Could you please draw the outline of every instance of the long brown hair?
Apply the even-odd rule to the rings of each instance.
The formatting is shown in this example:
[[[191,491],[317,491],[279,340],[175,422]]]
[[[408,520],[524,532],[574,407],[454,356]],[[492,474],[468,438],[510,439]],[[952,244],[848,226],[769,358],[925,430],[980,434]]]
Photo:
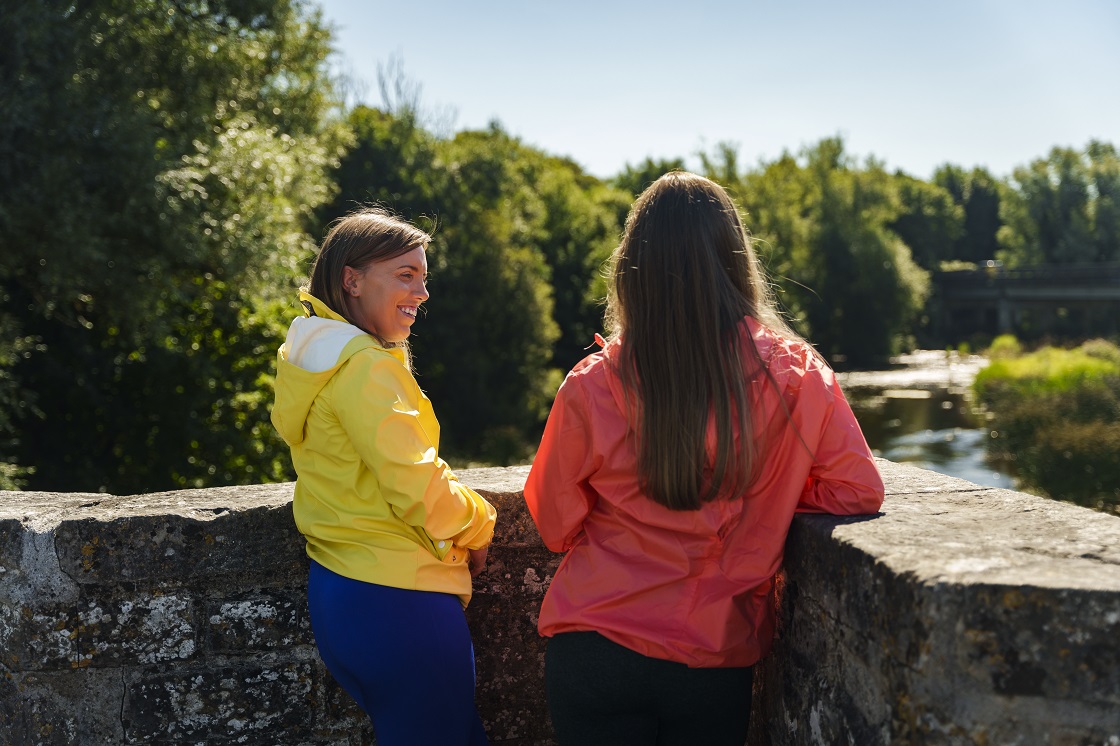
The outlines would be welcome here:
[[[622,241],[612,257],[612,281],[606,316],[613,337],[621,338],[621,354],[616,367],[628,397],[634,394],[637,405],[630,414],[636,422],[639,478],[648,497],[671,509],[690,510],[721,495],[741,494],[755,478],[761,450],[752,430],[752,414],[747,393],[748,381],[770,374],[753,341],[745,354],[739,342],[739,326],[747,315],[781,335],[796,338],[776,309],[769,286],[734,202],[722,187],[708,179],[686,172],[669,172],[640,194],[628,216]],[[715,424],[716,446],[710,457],[706,437],[711,418]]]
[[[373,262],[395,258],[418,247],[426,248],[432,239],[429,234],[380,207],[370,206],[354,211],[334,222],[323,242],[311,269],[309,285],[304,289],[352,324],[357,325],[349,314],[343,282],[344,267],[348,266],[361,271]],[[407,342],[389,343],[378,339],[384,347],[395,346],[408,349]]]

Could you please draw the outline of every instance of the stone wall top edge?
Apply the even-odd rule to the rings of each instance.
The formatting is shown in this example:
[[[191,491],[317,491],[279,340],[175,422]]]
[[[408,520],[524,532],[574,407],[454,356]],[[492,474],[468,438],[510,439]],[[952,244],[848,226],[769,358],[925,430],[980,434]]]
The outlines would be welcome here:
[[[121,496],[117,499],[126,501],[156,504],[163,503],[177,505],[206,503],[208,508],[212,502],[215,506],[223,502],[248,502],[263,503],[273,501],[291,501],[294,490],[295,482],[283,482],[248,485],[240,485],[210,488],[177,490]]]
[[[21,491],[0,491],[0,519],[20,518],[29,514],[48,513],[77,508],[83,504],[101,501],[111,496],[104,493],[68,493]]]
[[[798,516],[797,520],[814,535],[850,546],[895,573],[912,575],[919,583],[1001,583],[1120,591],[1120,519],[1077,506],[1008,490],[988,489],[919,468],[878,459],[889,492],[881,513],[876,517]],[[0,519],[109,520],[132,516],[182,515],[192,519],[207,519],[255,508],[282,507],[291,503],[294,482],[117,496],[95,493],[0,492]],[[503,512],[514,521],[523,510],[509,511],[524,485],[530,466],[465,469],[456,472],[464,484],[510,503]],[[528,540],[535,531],[528,522],[517,536]]]
[[[98,520],[110,520],[126,517],[146,517],[163,515],[216,516],[226,510],[235,511],[264,506],[280,507],[291,503],[293,483],[183,490],[122,496],[100,493],[0,492],[0,520],[13,519],[23,522],[39,522],[47,518],[53,522],[89,519]]]
[[[913,493],[939,493],[987,491],[994,488],[985,487],[961,478],[946,475],[906,463],[892,461],[878,457],[874,458],[884,480],[886,495]]]
[[[886,571],[924,585],[996,585],[1120,593],[1120,519],[1083,508],[1009,491],[996,490],[980,493],[946,493],[888,497],[877,516],[798,515],[794,520],[807,540],[848,547],[847,561],[861,564],[873,574]]]
[[[20,505],[22,510],[40,505],[55,505],[108,500],[152,503],[202,500],[211,501],[291,498],[295,482],[276,483],[177,490],[126,495],[116,495],[108,493],[62,492],[0,491],[0,517],[19,511],[11,506]],[[964,480],[946,476],[910,465],[897,463],[878,458],[877,462],[887,484],[888,494],[930,493],[991,490]],[[522,492],[531,465],[510,466],[469,468],[454,470],[463,483],[475,489],[493,492]]]
[[[462,483],[476,490],[494,493],[522,493],[530,468],[529,464],[503,467],[490,467],[456,470],[456,474]]]

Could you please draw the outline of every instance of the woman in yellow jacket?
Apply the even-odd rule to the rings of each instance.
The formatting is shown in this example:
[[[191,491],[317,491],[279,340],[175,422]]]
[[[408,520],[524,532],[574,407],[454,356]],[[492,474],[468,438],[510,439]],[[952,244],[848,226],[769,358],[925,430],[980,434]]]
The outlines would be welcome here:
[[[474,703],[475,676],[473,650],[463,611],[471,596],[471,577],[482,569],[495,524],[495,508],[458,480],[438,454],[439,427],[430,403],[412,376],[406,341],[420,305],[426,300],[428,234],[380,210],[366,209],[343,218],[330,230],[313,265],[309,287],[299,293],[306,315],[294,320],[278,356],[273,424],[290,447],[297,476],[293,512],[311,560],[307,597],[316,644],[330,672],[370,716],[379,744],[486,744],[486,737]]]

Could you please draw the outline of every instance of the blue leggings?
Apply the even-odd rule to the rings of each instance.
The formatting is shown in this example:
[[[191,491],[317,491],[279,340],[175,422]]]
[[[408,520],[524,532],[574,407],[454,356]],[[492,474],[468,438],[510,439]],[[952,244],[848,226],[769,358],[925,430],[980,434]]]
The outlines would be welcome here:
[[[473,646],[459,597],[450,594],[400,589],[353,580],[334,573],[312,560],[308,585],[308,599],[313,632],[319,652],[330,673],[370,717],[379,746],[395,746],[440,744],[444,746],[483,746],[488,742],[474,702],[475,674]]]

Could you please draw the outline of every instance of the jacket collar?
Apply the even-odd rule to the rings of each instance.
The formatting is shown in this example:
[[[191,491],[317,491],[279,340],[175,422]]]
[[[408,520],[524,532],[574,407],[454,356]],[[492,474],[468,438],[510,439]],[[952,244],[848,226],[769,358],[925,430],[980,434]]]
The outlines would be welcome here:
[[[349,351],[346,357],[365,346],[371,346],[387,351],[403,363],[406,367],[411,368],[407,353],[399,346],[386,347],[374,336],[358,328],[342,316],[334,311],[322,301],[304,290],[299,290],[299,297],[305,317],[314,317],[336,321],[350,326],[363,334],[364,341],[356,344],[352,339],[345,349]]]
[[[351,323],[342,316],[334,311],[323,302],[305,290],[299,290],[299,299],[303,307],[304,315],[308,317],[312,316],[334,320],[349,324]]]

